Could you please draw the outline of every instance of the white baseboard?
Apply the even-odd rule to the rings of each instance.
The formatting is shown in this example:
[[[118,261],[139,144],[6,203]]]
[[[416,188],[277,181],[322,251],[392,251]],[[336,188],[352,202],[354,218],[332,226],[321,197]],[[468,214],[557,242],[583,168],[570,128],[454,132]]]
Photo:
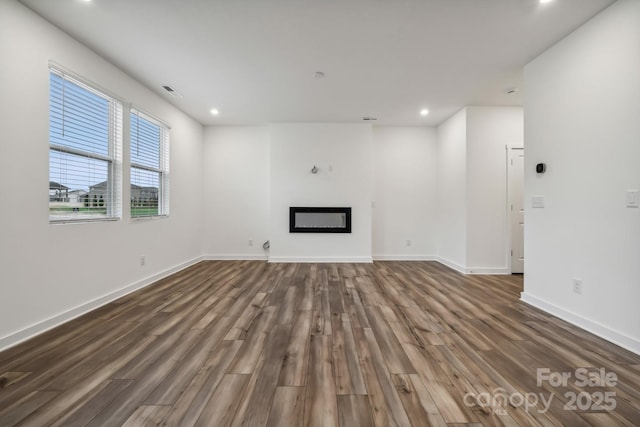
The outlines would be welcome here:
[[[454,262],[444,258],[437,256],[436,261],[458,272],[463,274],[467,274],[466,269],[466,268]]]
[[[273,256],[254,254],[207,254],[202,257],[203,260],[227,260],[231,261],[240,260],[267,260],[271,263],[370,263],[374,261],[436,261],[463,274],[484,275],[506,275],[510,273],[508,268],[483,267],[471,268],[466,268],[446,259],[432,255],[374,255],[371,257],[320,257],[312,256],[308,257],[288,256]]]
[[[112,292],[41,321],[1,338],[0,339],[0,352],[43,333],[60,325],[109,303],[121,297],[145,287],[161,279],[201,261],[203,257],[196,257],[196,258],[149,276],[134,283]]]
[[[613,343],[632,352],[640,355],[640,340],[626,335],[601,324],[564,309],[554,304],[522,291],[521,296],[521,301],[566,321],[597,336]]]
[[[257,254],[209,254],[203,256],[203,260],[227,260],[231,261],[242,260],[260,260],[264,261],[268,260],[268,256],[265,254],[261,255]]]
[[[271,263],[372,263],[373,261],[372,257],[368,256],[356,257],[304,257],[270,256],[268,260],[270,264]]]
[[[507,275],[511,274],[508,268],[494,267],[469,267],[464,270],[467,270],[465,274],[474,275]]]
[[[506,275],[510,274],[509,267],[465,267],[447,259],[437,256],[436,261],[460,273],[467,275]]]
[[[432,255],[373,255],[373,260],[376,261],[435,261],[437,256]]]

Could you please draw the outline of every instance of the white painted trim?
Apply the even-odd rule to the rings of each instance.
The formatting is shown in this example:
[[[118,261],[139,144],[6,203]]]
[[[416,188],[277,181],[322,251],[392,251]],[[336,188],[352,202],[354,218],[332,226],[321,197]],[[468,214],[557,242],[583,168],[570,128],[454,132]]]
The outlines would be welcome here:
[[[446,259],[439,256],[436,256],[436,261],[458,272],[463,274],[467,274],[466,269],[466,268],[456,263]]]
[[[0,338],[0,351],[2,351],[19,344],[36,336],[96,309],[128,294],[150,285],[159,280],[170,275],[186,268],[202,260],[200,256],[142,279],[134,283],[68,310],[36,323],[23,329],[19,330],[4,337]]]
[[[268,256],[265,254],[261,255],[257,254],[208,254],[203,256],[203,260],[226,260],[230,261],[245,260],[257,260],[264,261],[268,260]]]
[[[606,326],[564,309],[544,300],[522,291],[520,300],[530,305],[568,322],[595,335],[613,343],[634,353],[640,355],[640,340],[612,329]]]
[[[512,203],[512,198],[510,188],[510,172],[509,165],[511,150],[524,150],[523,143],[512,145],[505,145],[506,159],[506,207],[505,205],[506,213],[506,240],[505,245],[506,251],[507,267],[508,271],[504,274],[512,274],[512,258],[511,254],[512,246],[511,213],[510,207]],[[504,273],[497,273],[502,274]]]
[[[511,274],[509,267],[469,267],[465,269],[465,274],[474,275],[507,275]]]
[[[464,267],[458,264],[444,258],[438,256],[434,259],[440,263],[460,273],[467,275],[509,275],[510,271],[508,267]]]
[[[354,257],[293,257],[280,256],[276,257],[270,256],[268,260],[270,264],[271,263],[372,263],[373,261],[372,257],[368,256]]]
[[[373,260],[376,261],[435,261],[437,256],[432,255],[373,255]]]

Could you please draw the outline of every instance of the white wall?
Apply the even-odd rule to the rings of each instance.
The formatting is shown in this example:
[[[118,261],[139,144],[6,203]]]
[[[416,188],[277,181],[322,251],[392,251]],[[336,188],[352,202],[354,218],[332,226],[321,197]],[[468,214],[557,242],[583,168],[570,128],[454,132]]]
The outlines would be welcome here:
[[[371,203],[373,194],[372,149],[371,126],[367,124],[278,124],[270,126],[271,149],[270,220],[270,261],[371,261]],[[289,233],[289,210],[290,206],[352,207],[352,234]],[[319,170],[317,174],[311,174],[314,164]]]
[[[437,251],[436,200],[436,168],[437,152],[436,129],[429,127],[403,127],[377,126],[373,129],[374,196],[375,206],[373,210],[373,259],[399,259],[404,260],[435,259]],[[407,246],[407,240],[412,241]]]
[[[462,109],[437,128],[438,151],[437,156],[437,170],[438,188],[437,192],[438,250],[438,261],[458,270],[464,270],[466,266],[466,172],[467,157],[466,134],[466,109]]]
[[[522,299],[635,351],[640,354],[640,209],[626,207],[625,191],[640,188],[640,88],[640,3],[636,0],[620,0],[526,66],[524,76],[527,94],[525,101],[526,174],[525,179],[526,220],[525,235],[525,285]],[[544,209],[532,209],[530,201],[533,195],[545,196]],[[572,278],[583,279],[582,294],[572,293]],[[547,163],[547,173],[536,177],[533,166],[539,162]]]
[[[467,193],[466,213],[467,217],[466,268],[468,273],[509,274],[508,244],[507,197],[507,154],[505,145],[523,147],[523,109],[519,107],[473,107],[467,107],[467,173],[466,177]]]
[[[285,168],[278,168],[284,174],[277,179],[288,181],[286,185],[279,184],[279,191],[291,191],[291,182],[299,183],[299,175],[309,179],[301,193],[310,205],[321,198],[328,200],[320,205],[334,205],[336,194],[343,193],[342,200],[348,199],[350,195],[373,189],[376,206],[372,215],[373,254],[376,259],[434,259],[436,252],[436,128],[420,127],[374,127],[372,131],[373,145],[365,144],[365,152],[372,149],[374,178],[368,183],[359,162],[365,160],[355,144],[349,151],[343,151],[340,141],[353,141],[351,133],[343,135],[344,129],[353,132],[353,128],[342,125],[293,125],[295,143],[303,154],[282,146],[281,154],[290,157],[284,160]],[[208,127],[205,131],[204,161],[204,215],[203,254],[208,259],[262,259],[269,255],[262,250],[262,243],[271,237],[269,217],[270,213],[271,147],[270,142],[272,130],[284,125],[271,126]],[[277,239],[274,261],[281,257],[317,257],[315,253],[279,255]],[[286,215],[273,224],[278,234],[288,224]],[[292,235],[291,238],[312,242],[319,239],[318,235]],[[316,160],[321,171],[314,176],[308,172]],[[321,256],[348,257],[354,253],[339,254],[333,251]],[[341,240],[347,236],[329,235],[330,241]],[[309,192],[308,184],[320,190],[317,194]],[[352,172],[356,172],[360,184],[355,185]],[[309,140],[309,135],[320,133],[316,140]],[[411,240],[411,246],[406,246],[406,240]],[[253,240],[253,246],[249,246],[248,240]],[[276,136],[283,131],[274,130]],[[333,172],[328,170],[329,165],[333,166]],[[360,214],[367,212],[359,208]],[[298,177],[292,180],[290,174]],[[336,141],[335,145],[326,141]],[[371,257],[370,253],[361,256]]]
[[[507,207],[507,182],[506,145],[523,147],[523,112],[521,107],[489,107],[471,106],[465,108],[437,127],[437,195],[438,260],[460,272],[474,274],[509,274],[509,267],[507,253],[508,244]]]
[[[160,275],[198,259],[201,253],[200,235],[202,212],[200,196],[202,189],[201,153],[202,127],[95,54],[48,23],[17,2],[3,0],[0,5],[0,125],[4,134],[0,145],[0,204],[0,300],[3,304],[0,320],[0,348],[6,347],[102,303],[132,288],[146,284]],[[171,124],[171,216],[167,219],[132,221],[126,215],[122,221],[63,225],[50,225],[48,218],[48,132],[49,60],[53,60],[89,80],[134,103],[141,109]],[[139,256],[146,254],[148,264],[140,267]]]
[[[204,152],[203,156],[204,166],[204,219],[203,252],[207,259],[266,259],[266,254],[262,248],[262,244],[269,239],[269,221],[270,205],[269,186],[270,178],[269,169],[270,165],[269,128],[265,126],[244,127],[207,127],[205,131]],[[253,244],[248,244],[251,239]]]

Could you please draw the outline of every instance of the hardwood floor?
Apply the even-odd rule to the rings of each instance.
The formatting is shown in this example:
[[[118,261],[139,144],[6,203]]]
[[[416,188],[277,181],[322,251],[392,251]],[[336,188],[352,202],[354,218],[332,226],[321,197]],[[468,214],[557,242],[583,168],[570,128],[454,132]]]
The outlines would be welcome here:
[[[270,264],[252,261],[209,261],[200,263],[0,354],[0,425],[5,426],[345,426],[599,426],[640,426],[640,357],[518,301],[523,279],[517,276],[464,276],[432,262],[382,262],[371,264]]]

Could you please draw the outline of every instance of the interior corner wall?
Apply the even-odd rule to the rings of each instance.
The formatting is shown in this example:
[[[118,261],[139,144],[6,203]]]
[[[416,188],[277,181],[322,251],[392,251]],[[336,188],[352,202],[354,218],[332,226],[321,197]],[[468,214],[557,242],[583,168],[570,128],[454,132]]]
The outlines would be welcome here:
[[[271,246],[269,260],[274,262],[285,261],[324,261],[371,262],[371,204],[373,192],[372,149],[371,124],[304,124],[275,124],[270,126],[271,167],[270,202],[270,238]],[[352,207],[352,233],[323,234],[313,233],[289,233],[289,210],[291,206]],[[315,165],[319,171],[314,175],[311,171]]]
[[[431,127],[411,127],[373,126],[374,195],[373,222],[373,257],[377,260],[428,260],[435,259],[437,243],[436,232],[436,170],[437,160],[436,129]]]
[[[263,249],[263,243],[269,239],[270,183],[270,163],[269,128],[265,126],[217,126],[205,128],[203,160],[204,178],[204,218],[203,253],[206,259],[267,259],[267,254]]]
[[[467,129],[466,122],[467,112],[466,107],[437,127],[437,221],[438,225],[437,242],[437,259],[444,264],[459,271],[466,271],[466,230],[467,226],[466,211],[466,200],[467,190],[466,181],[467,149]]]
[[[469,106],[467,110],[466,120],[467,124],[467,173],[466,177],[467,193],[466,216],[467,225],[466,248],[466,269],[468,273],[505,274],[510,273],[508,250],[510,248],[507,211],[507,153],[506,146],[523,147],[523,109],[519,107]]]
[[[526,66],[524,76],[527,95],[525,99],[525,207],[525,280],[523,300],[582,327],[640,354],[640,280],[640,209],[625,206],[627,190],[640,190],[640,78],[640,3],[636,0],[619,0]],[[544,196],[544,208],[531,208],[532,196]],[[542,176],[534,173],[534,164],[545,162],[548,170]],[[573,292],[573,279],[582,279],[582,293]]]
[[[198,260],[201,256],[202,184],[201,156],[203,132],[202,126],[103,59],[16,1],[0,1],[0,104],[0,124],[3,134],[0,150],[0,204],[0,300],[4,301],[0,315],[0,349],[5,348],[107,302],[123,294]],[[51,225],[48,218],[49,106],[49,59],[56,62],[115,94],[125,98],[142,110],[163,120],[171,125],[171,205],[169,218],[131,221],[126,212],[123,220],[79,224]],[[147,265],[141,266],[139,257],[144,254]]]

